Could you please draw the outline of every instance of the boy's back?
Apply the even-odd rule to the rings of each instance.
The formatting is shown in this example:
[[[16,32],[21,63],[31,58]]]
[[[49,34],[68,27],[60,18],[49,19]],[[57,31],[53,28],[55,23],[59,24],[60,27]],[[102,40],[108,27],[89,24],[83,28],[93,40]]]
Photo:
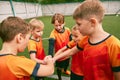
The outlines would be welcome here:
[[[17,79],[22,80],[30,80],[30,74],[32,74],[32,72],[35,66],[35,63],[31,61],[30,60],[23,57],[17,57],[11,54],[4,54],[2,55],[1,53],[0,58],[0,80],[9,80],[7,79],[12,80],[19,80]],[[31,67],[28,66],[29,64],[30,66]],[[19,69],[18,67],[19,65]],[[24,78],[23,76],[24,74]]]

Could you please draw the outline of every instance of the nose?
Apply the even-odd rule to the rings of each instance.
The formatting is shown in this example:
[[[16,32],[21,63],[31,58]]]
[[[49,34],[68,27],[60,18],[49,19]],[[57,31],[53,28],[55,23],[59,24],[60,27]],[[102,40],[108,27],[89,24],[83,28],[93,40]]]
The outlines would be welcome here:
[[[57,26],[58,29],[61,29],[61,26]]]

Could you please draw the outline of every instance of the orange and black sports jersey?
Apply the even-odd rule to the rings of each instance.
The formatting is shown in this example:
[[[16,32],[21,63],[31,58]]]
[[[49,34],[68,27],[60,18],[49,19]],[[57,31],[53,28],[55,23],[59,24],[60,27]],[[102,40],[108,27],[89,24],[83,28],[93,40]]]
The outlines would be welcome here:
[[[66,30],[62,33],[57,32],[55,29],[51,32],[50,37],[51,38],[55,39],[55,46],[54,44],[55,48],[55,52],[56,52],[63,47],[66,46],[70,39],[69,40],[70,34],[70,30],[67,28],[64,29]]]
[[[35,64],[37,63],[33,61],[24,57],[16,56],[8,54],[7,55],[5,54],[6,55],[0,54],[0,80],[30,80],[30,76],[33,75],[35,76],[37,74],[38,68],[35,67],[37,66],[41,66],[39,64]]]
[[[36,53],[36,58],[39,58],[37,59],[43,60],[45,56],[45,53],[43,47],[41,38],[39,41],[36,41],[32,39],[30,39],[28,43],[28,48],[30,55],[32,53]]]
[[[79,51],[79,52],[73,55],[72,54],[71,67],[71,71],[76,74],[80,76],[83,76],[83,55],[82,51]],[[77,45],[76,44],[73,40],[69,42],[67,46],[67,47],[71,48]]]
[[[85,37],[81,42],[79,42],[77,46],[79,49],[81,48],[85,49],[83,51],[83,68],[85,77],[83,78],[86,80],[114,80],[113,77],[113,72],[115,72],[120,71],[120,41],[116,38],[113,36],[109,35],[107,38],[95,44],[90,43],[89,41],[89,37]]]

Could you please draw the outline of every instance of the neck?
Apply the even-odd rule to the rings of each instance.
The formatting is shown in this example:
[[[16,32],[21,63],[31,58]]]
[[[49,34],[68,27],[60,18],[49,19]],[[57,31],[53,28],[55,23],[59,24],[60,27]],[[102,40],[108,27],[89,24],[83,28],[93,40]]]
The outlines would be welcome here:
[[[30,38],[36,41],[39,41],[40,39],[40,37],[35,37],[33,36]]]
[[[2,51],[1,49],[0,54],[10,54],[17,55],[17,50],[15,45],[5,42],[4,42],[2,47]]]
[[[97,27],[93,33],[92,32],[92,36],[91,34],[89,39],[91,43],[96,43],[103,40],[104,39],[109,36],[109,33],[105,32],[102,27],[103,26],[98,26],[100,27]]]

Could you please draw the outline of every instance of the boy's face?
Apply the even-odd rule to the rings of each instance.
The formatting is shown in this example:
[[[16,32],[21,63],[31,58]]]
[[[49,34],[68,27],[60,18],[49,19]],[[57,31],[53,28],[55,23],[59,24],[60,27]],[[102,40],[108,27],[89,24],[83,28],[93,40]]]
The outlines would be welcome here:
[[[80,33],[79,30],[72,30],[72,38],[76,43],[83,37]]]
[[[28,44],[29,39],[31,34],[30,35],[30,31],[28,34],[22,36],[18,36],[21,37],[19,41],[20,46],[19,47],[18,52],[23,52],[26,47]],[[20,45],[20,43],[21,43],[21,44]]]
[[[93,29],[90,21],[85,19],[76,19],[76,23],[78,26],[77,27],[80,32],[83,36],[86,35],[90,35],[91,34]]]
[[[57,19],[54,24],[53,24],[55,29],[59,32],[62,32],[64,25],[64,23],[59,23]]]
[[[43,32],[43,28],[41,29],[42,28],[37,28],[32,31],[32,35],[37,38],[42,36]]]

